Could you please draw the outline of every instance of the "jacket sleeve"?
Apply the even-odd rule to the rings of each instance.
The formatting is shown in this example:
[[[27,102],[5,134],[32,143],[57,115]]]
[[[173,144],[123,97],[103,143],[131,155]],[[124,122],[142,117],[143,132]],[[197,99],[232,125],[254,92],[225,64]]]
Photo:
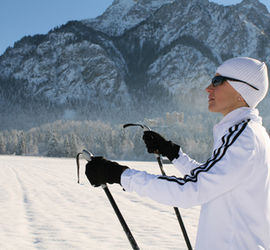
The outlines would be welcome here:
[[[175,167],[182,173],[180,174],[186,175],[190,173],[190,171],[194,169],[200,165],[201,164],[192,159],[186,154],[183,152],[181,148],[180,149],[179,154],[177,159],[174,159],[172,162]]]
[[[238,130],[232,131],[223,137],[220,147],[215,150],[212,155],[204,164],[200,165],[191,171],[190,175],[185,175],[184,178],[170,177],[149,174],[149,173],[132,169],[128,169],[124,171],[121,177],[121,183],[126,191],[135,192],[142,196],[146,196],[158,202],[172,206],[187,208],[197,205],[202,205],[235,188],[248,178],[254,174],[253,168],[256,155],[256,144],[254,139],[250,133],[242,127],[240,131]]]

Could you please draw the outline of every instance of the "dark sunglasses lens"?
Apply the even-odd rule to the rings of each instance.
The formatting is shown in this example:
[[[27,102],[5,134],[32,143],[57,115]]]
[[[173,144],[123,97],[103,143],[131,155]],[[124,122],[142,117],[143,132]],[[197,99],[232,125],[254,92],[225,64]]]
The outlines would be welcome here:
[[[224,82],[224,78],[221,76],[215,76],[212,80],[212,82],[211,82],[214,87],[215,87],[222,84]]]

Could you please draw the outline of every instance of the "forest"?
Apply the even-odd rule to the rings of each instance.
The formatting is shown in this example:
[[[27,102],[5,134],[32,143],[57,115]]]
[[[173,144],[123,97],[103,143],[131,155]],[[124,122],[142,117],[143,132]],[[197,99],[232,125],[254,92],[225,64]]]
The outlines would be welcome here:
[[[154,160],[153,155],[148,154],[142,139],[143,131],[140,127],[135,127],[123,128],[123,124],[114,124],[100,120],[86,120],[82,121],[66,120],[59,120],[26,130],[13,129],[0,131],[0,154],[9,154],[56,157],[75,157],[78,152],[85,148],[91,151],[96,155],[101,155],[110,159],[121,160]],[[187,116],[183,112],[179,113],[174,111],[170,113],[168,112],[162,117],[147,119],[139,122],[148,126],[153,130],[163,135],[166,139],[171,140],[180,145],[184,152],[188,153],[192,157],[199,161],[207,160],[212,149],[208,146],[212,144],[212,127],[217,118],[210,117],[206,120],[205,116],[196,114]],[[135,121],[126,121],[129,122],[137,122]]]

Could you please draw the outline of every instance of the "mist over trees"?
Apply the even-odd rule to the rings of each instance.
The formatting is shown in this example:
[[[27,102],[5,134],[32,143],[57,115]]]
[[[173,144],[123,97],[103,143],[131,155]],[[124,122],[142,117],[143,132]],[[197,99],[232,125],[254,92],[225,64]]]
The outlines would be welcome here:
[[[91,151],[96,155],[101,155],[110,159],[117,160],[154,160],[154,156],[147,152],[142,139],[143,132],[141,128],[135,127],[130,127],[123,130],[123,124],[128,123],[142,123],[148,126],[153,130],[161,134],[166,138],[173,141],[181,146],[182,150],[198,161],[204,161],[210,156],[212,148],[212,130],[214,125],[221,119],[220,115],[209,113],[207,109],[207,94],[199,95],[197,93],[181,96],[175,102],[175,106],[168,107],[164,101],[156,98],[155,105],[146,104],[139,107],[135,106],[128,109],[124,107],[121,109],[103,110],[95,109],[90,105],[84,105],[80,106],[75,109],[73,105],[60,107],[49,103],[40,106],[36,105],[32,102],[16,105],[1,106],[0,154],[9,154],[39,156],[56,157],[75,157],[78,152],[85,148]],[[260,114],[263,118],[263,125],[270,131],[270,118],[266,104],[270,102],[267,97],[259,106]]]
[[[119,160],[154,160],[153,156],[148,153],[142,140],[143,130],[138,127],[130,127],[123,130],[123,124],[113,124],[99,120],[92,121],[90,120],[81,121],[65,120],[59,120],[54,122],[42,125],[25,131],[16,129],[0,131],[0,154],[7,154],[26,155],[56,157],[75,157],[78,152],[85,148],[91,151],[96,155],[101,155],[110,159]],[[155,131],[159,132],[166,138],[172,140],[180,145],[184,151],[188,153],[197,160],[202,161],[208,157],[211,151],[212,137],[209,133],[209,128],[212,128],[213,119],[207,119],[203,116],[194,115],[185,116],[183,112],[179,113],[175,112],[170,113],[168,112],[162,117],[141,120],[141,123],[146,124]]]

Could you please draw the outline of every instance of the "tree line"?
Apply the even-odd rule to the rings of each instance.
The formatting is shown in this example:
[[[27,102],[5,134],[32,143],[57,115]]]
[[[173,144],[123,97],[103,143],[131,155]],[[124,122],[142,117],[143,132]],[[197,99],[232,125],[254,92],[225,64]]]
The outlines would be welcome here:
[[[73,120],[59,120],[54,122],[42,125],[25,131],[17,129],[0,131],[0,154],[7,154],[26,155],[56,157],[75,157],[78,152],[85,148],[91,151],[96,155],[102,155],[110,159],[123,160],[153,160],[153,155],[148,154],[142,139],[143,132],[141,128],[137,127],[132,127],[123,129],[123,124],[113,124],[99,120],[71,121]],[[193,157],[198,160],[205,160],[211,152],[209,145],[212,145],[212,126],[214,121],[210,119],[206,120],[205,117],[198,115],[184,117],[184,113],[172,112],[174,113],[167,113],[165,117],[150,119],[144,119],[141,123],[146,124],[166,138],[178,143],[182,149]]]

